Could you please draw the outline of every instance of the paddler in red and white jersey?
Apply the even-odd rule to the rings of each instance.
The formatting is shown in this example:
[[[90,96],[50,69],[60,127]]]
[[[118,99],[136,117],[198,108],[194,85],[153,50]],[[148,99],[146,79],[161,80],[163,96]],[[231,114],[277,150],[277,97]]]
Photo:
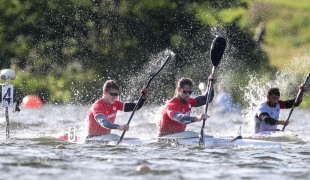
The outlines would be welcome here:
[[[176,96],[167,102],[162,110],[161,114],[161,118],[159,128],[159,137],[171,134],[182,132],[186,130],[186,125],[191,123],[200,121],[204,119],[205,121],[209,116],[205,113],[203,113],[199,116],[190,116],[191,111],[192,107],[199,107],[205,105],[207,100],[208,92],[204,95],[195,97],[190,97],[193,91],[193,87],[194,85],[193,81],[189,78],[181,78],[178,82],[176,89]],[[214,96],[214,91],[212,86],[210,97],[210,103]],[[213,75],[210,75],[208,79],[208,85],[209,87],[209,82],[214,80]]]
[[[106,135],[111,133],[111,129],[125,130],[128,131],[130,126],[127,124],[120,125],[114,123],[118,110],[128,112],[132,111],[136,105],[136,103],[120,102],[117,98],[119,94],[119,85],[113,80],[109,80],[104,83],[103,88],[103,96],[92,105],[88,112],[87,127],[87,136],[89,137],[102,135]],[[142,107],[147,97],[148,90],[144,87],[141,92],[143,93],[141,102],[137,108],[138,111]]]
[[[297,102],[297,104],[294,105],[295,100],[295,99],[283,101],[284,100],[280,100],[280,93],[279,88],[275,88],[275,87],[268,89],[268,91],[266,97],[266,101],[258,105],[255,111],[254,118],[255,125],[254,129],[254,133],[258,133],[264,131],[270,131],[279,130],[278,128],[277,130],[277,125],[285,125],[285,126],[289,124],[289,120],[279,120],[280,109],[292,108],[294,106],[299,106],[302,101],[303,97],[303,93],[306,89],[305,85],[303,83],[299,88],[301,89],[301,93]]]

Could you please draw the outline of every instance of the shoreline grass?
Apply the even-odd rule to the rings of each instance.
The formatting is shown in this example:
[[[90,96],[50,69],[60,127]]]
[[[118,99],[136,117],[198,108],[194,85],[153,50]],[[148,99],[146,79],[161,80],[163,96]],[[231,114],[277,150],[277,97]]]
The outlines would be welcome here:
[[[260,19],[266,23],[266,32],[264,38],[264,42],[261,47],[267,52],[270,61],[270,65],[277,67],[281,71],[286,69],[296,59],[305,59],[310,53],[310,33],[309,35],[310,23],[308,17],[310,17],[310,1],[304,0],[296,2],[289,0],[284,0],[280,1],[276,0],[261,0],[257,1],[252,1],[251,3],[252,9],[257,7],[262,9],[256,9],[256,11],[263,11],[264,13],[259,14],[252,18]],[[309,73],[310,67],[308,66],[305,67],[301,65],[302,67],[298,73]],[[272,7],[268,10],[263,10],[264,7]]]

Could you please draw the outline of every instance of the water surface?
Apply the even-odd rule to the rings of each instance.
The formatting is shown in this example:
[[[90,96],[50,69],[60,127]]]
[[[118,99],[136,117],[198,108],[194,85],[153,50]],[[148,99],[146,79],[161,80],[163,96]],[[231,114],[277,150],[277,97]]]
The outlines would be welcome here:
[[[60,134],[65,133],[69,127],[76,127],[79,131],[83,128],[88,106],[59,105],[46,105],[40,109],[24,109],[19,113],[12,113],[10,108],[9,115],[11,124],[10,129],[10,139],[5,139],[4,116],[4,109],[0,114],[1,127],[0,136],[0,179],[80,179],[136,179],[170,179],[281,179],[308,179],[310,175],[310,145],[309,141],[310,137],[309,127],[310,119],[309,111],[296,108],[291,117],[291,123],[287,126],[286,131],[291,134],[281,140],[282,150],[278,151],[250,147],[246,148],[212,148],[161,146],[156,144],[137,146],[114,146],[71,144],[55,138]],[[211,118],[206,121],[205,133],[219,137],[228,136],[237,136],[239,128],[242,125],[242,136],[246,137],[252,134],[252,124],[245,115],[236,114],[228,115],[217,115],[210,112]],[[160,106],[147,106],[136,112],[131,122],[131,129],[126,133],[125,137],[138,137],[151,138],[157,136],[157,126]],[[120,124],[127,123],[130,113],[120,112],[116,120]],[[188,130],[200,132],[201,122],[188,125]],[[145,164],[152,170],[147,172],[136,171],[136,167],[141,164]],[[282,110],[281,115],[284,118],[288,116],[289,110]],[[67,149],[56,149],[59,144],[65,145]],[[120,135],[122,131],[112,131]],[[196,109],[195,113],[199,113],[201,109]],[[298,135],[297,139],[294,134]]]

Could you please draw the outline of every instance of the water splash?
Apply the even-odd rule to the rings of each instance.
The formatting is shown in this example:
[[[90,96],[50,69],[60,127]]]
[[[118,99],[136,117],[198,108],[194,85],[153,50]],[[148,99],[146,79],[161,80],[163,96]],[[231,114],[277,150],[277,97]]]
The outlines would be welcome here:
[[[148,61],[144,65],[139,72],[135,72],[135,73],[126,77],[124,81],[125,85],[124,90],[123,88],[124,95],[122,96],[123,100],[130,100],[139,99],[136,97],[140,96],[140,92],[143,87],[147,85],[146,84],[151,76],[151,74],[155,72],[157,68],[161,66],[166,59],[168,54],[170,54],[172,58],[171,62],[176,54],[172,50],[166,49],[157,54],[153,55],[151,55]],[[153,80],[149,87],[149,98],[148,98],[150,102],[155,102],[162,101],[157,97],[161,97],[166,94],[165,91],[166,86],[164,83],[166,78],[169,73],[168,69],[169,63],[168,61],[168,63],[161,71]]]
[[[281,95],[280,99],[287,100],[295,98],[297,93],[298,93],[299,87],[302,83],[305,76],[304,74],[300,74],[298,70],[301,67],[310,65],[310,63],[301,59],[295,59],[285,70],[276,72],[273,77],[262,77],[257,74],[250,74],[249,76],[250,78],[248,84],[243,88],[246,105],[245,104],[246,109],[244,110],[245,118],[249,120],[250,125],[254,127],[254,122],[252,121],[253,117],[253,113],[258,104],[265,101],[266,95],[269,88],[273,87],[277,87],[280,89]],[[285,119],[287,116],[285,110],[282,110],[280,114],[280,120],[281,118]],[[307,57],[304,58],[307,59]]]

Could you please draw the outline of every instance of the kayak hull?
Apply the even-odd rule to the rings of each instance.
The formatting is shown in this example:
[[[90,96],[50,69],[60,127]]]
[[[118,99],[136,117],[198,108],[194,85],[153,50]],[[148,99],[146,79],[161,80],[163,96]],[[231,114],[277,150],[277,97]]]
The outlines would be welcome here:
[[[182,146],[199,146],[199,134],[195,132],[189,131],[178,133],[156,138],[147,139],[133,138],[124,137],[120,144],[121,145],[141,145],[154,143],[159,144],[168,144]],[[258,140],[246,139],[241,138],[243,137],[233,138],[217,138],[209,135],[205,135],[204,141],[205,147],[264,147],[281,149],[281,144],[276,142]],[[75,136],[71,142],[76,143],[89,144],[112,145],[116,145],[118,141],[120,136],[115,134],[108,134],[110,135],[105,135],[92,137],[83,139]],[[68,136],[62,136],[59,138],[63,140],[67,140]]]
[[[219,138],[208,135],[205,135],[204,142],[205,147],[239,147],[243,146],[250,147],[250,146],[255,147],[274,147],[282,149],[281,148],[281,144],[276,142],[265,141],[259,140],[244,139],[240,136],[239,136],[235,138]],[[199,134],[195,132],[187,131],[184,132],[175,134],[162,137],[158,138],[158,142],[172,143],[180,145],[193,146],[199,146]]]

